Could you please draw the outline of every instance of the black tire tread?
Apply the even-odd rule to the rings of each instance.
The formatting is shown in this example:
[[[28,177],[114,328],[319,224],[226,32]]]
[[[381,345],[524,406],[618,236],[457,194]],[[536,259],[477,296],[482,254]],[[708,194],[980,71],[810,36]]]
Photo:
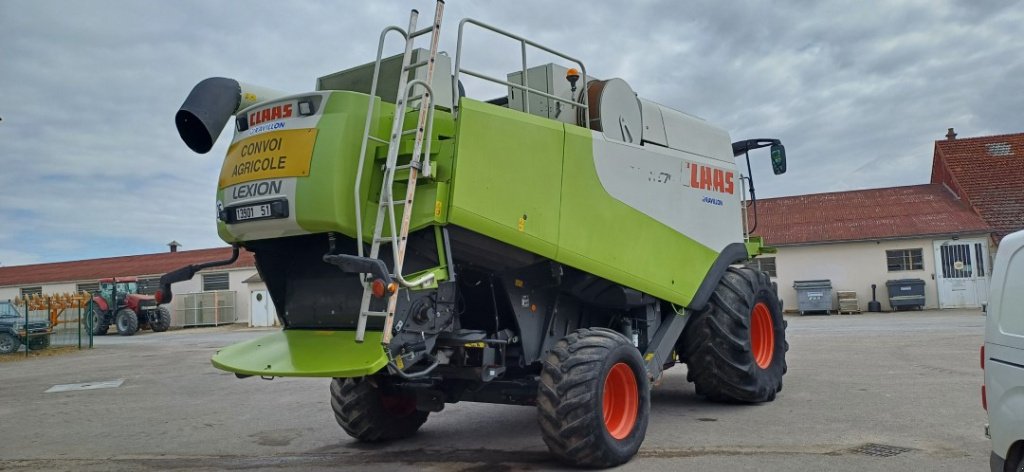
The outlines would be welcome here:
[[[538,392],[538,416],[543,438],[550,451],[561,459],[574,465],[588,467],[609,467],[621,464],[631,458],[635,451],[624,459],[599,442],[594,430],[594,424],[603,425],[600,408],[594,408],[593,403],[598,392],[594,385],[601,373],[602,362],[612,350],[625,344],[632,348],[631,342],[618,332],[603,328],[584,328],[570,334],[558,342],[547,354],[543,363]],[[637,379],[642,396],[648,388],[646,377]],[[646,429],[646,415],[642,427]]]
[[[135,334],[139,328],[139,322],[137,314],[129,308],[123,308],[118,310],[115,316],[115,324],[120,335],[125,336],[130,336]],[[120,320],[122,316],[127,318],[127,326],[122,330],[119,320]]]
[[[331,396],[331,404],[337,422],[349,435],[363,442],[378,442],[405,438],[414,435],[427,419],[429,412],[417,410],[405,416],[397,416],[385,410],[381,402],[381,389],[373,385],[369,379],[361,378],[333,379],[330,386]]]
[[[171,319],[169,311],[166,307],[160,305],[157,309],[157,314],[156,319],[151,321],[150,324],[151,329],[155,332],[164,332],[168,330],[171,323]]]
[[[786,323],[783,319],[780,329],[776,328],[776,338],[782,337],[781,349],[777,346],[772,364],[768,369],[781,369],[781,373],[776,375],[758,375],[759,368],[754,361],[749,345],[749,332],[750,314],[758,296],[772,298],[775,302],[777,309],[781,310],[769,277],[763,272],[745,267],[730,267],[713,293],[706,308],[700,312],[694,314],[682,336],[677,351],[681,360],[687,364],[688,369],[687,380],[694,382],[697,393],[714,401],[750,403],[772,401],[782,388],[782,376],[787,370],[785,355],[789,345],[784,336]],[[779,312],[776,321],[781,320]]]
[[[0,354],[8,354],[12,353],[17,352],[21,345],[21,342],[19,338],[9,333],[0,333],[0,337],[8,339],[8,343],[7,343],[10,347],[0,352]]]

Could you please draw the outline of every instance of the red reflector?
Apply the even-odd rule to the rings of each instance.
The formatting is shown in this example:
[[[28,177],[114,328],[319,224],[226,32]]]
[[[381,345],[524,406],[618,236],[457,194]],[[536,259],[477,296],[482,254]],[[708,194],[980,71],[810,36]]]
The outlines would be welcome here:
[[[154,297],[156,301],[159,305],[163,303],[163,295],[162,290],[159,290],[155,292]]]
[[[983,344],[980,349],[980,366],[983,371],[985,368],[985,347]]]
[[[982,384],[981,389],[981,393],[982,405],[984,410],[987,411],[987,403],[986,386]]]
[[[386,287],[384,281],[381,279],[374,279],[371,284],[371,291],[373,296],[377,298],[383,298],[385,295]]]

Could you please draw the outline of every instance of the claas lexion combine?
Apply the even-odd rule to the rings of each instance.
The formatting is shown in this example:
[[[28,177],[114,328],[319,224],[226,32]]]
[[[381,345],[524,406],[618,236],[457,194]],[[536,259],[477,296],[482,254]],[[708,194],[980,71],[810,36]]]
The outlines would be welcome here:
[[[697,393],[718,402],[767,402],[781,390],[787,347],[780,303],[770,277],[742,264],[766,250],[759,238],[744,235],[747,177],[739,175],[735,157],[769,145],[775,173],[785,172],[785,149],[775,138],[731,142],[727,133],[702,120],[639,97],[623,79],[596,80],[579,60],[476,20],[462,19],[455,58],[437,52],[443,2],[438,2],[433,23],[417,30],[414,10],[407,29],[393,26],[383,30],[376,61],[319,78],[314,92],[287,94],[214,77],[195,86],[175,117],[180,136],[191,149],[205,154],[230,119],[235,131],[220,174],[217,193],[218,232],[223,241],[252,252],[284,327],[281,332],[221,349],[211,361],[218,368],[244,376],[330,377],[331,406],[338,423],[350,436],[369,442],[407,438],[448,403],[467,401],[536,406],[542,437],[554,455],[570,464],[605,468],[634,457],[644,438],[650,409],[650,390],[670,366],[684,362]],[[519,43],[524,52],[523,68],[498,79],[462,65],[465,30]],[[460,75],[507,86],[508,96],[483,101],[466,96]],[[233,259],[184,267],[161,278],[160,303],[171,300],[171,284]],[[526,67],[526,49],[546,51],[565,63]],[[389,33],[405,39],[405,52],[384,58],[384,42]],[[413,46],[418,37],[429,38],[429,49]]]

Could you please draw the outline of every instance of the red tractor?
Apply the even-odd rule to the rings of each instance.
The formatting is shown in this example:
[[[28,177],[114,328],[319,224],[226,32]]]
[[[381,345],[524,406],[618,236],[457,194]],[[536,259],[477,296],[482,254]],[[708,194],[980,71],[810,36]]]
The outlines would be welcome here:
[[[159,305],[154,296],[138,294],[137,281],[135,277],[103,278],[99,282],[99,291],[94,293],[88,307],[87,323],[91,324],[90,329],[94,335],[105,335],[112,323],[116,326],[118,334],[125,336],[133,335],[141,328],[149,328],[156,332],[166,331],[170,325],[170,314],[167,308]]]

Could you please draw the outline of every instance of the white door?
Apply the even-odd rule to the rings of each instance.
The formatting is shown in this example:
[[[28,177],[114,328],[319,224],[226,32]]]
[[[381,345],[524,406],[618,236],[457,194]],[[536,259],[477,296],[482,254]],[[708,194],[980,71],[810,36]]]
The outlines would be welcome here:
[[[936,267],[935,275],[937,284],[940,308],[976,308],[987,302],[988,289],[987,244],[985,240],[948,240],[934,242]]]
[[[276,309],[266,290],[251,291],[250,308],[250,325],[254,327],[263,327],[274,326],[276,323]]]

